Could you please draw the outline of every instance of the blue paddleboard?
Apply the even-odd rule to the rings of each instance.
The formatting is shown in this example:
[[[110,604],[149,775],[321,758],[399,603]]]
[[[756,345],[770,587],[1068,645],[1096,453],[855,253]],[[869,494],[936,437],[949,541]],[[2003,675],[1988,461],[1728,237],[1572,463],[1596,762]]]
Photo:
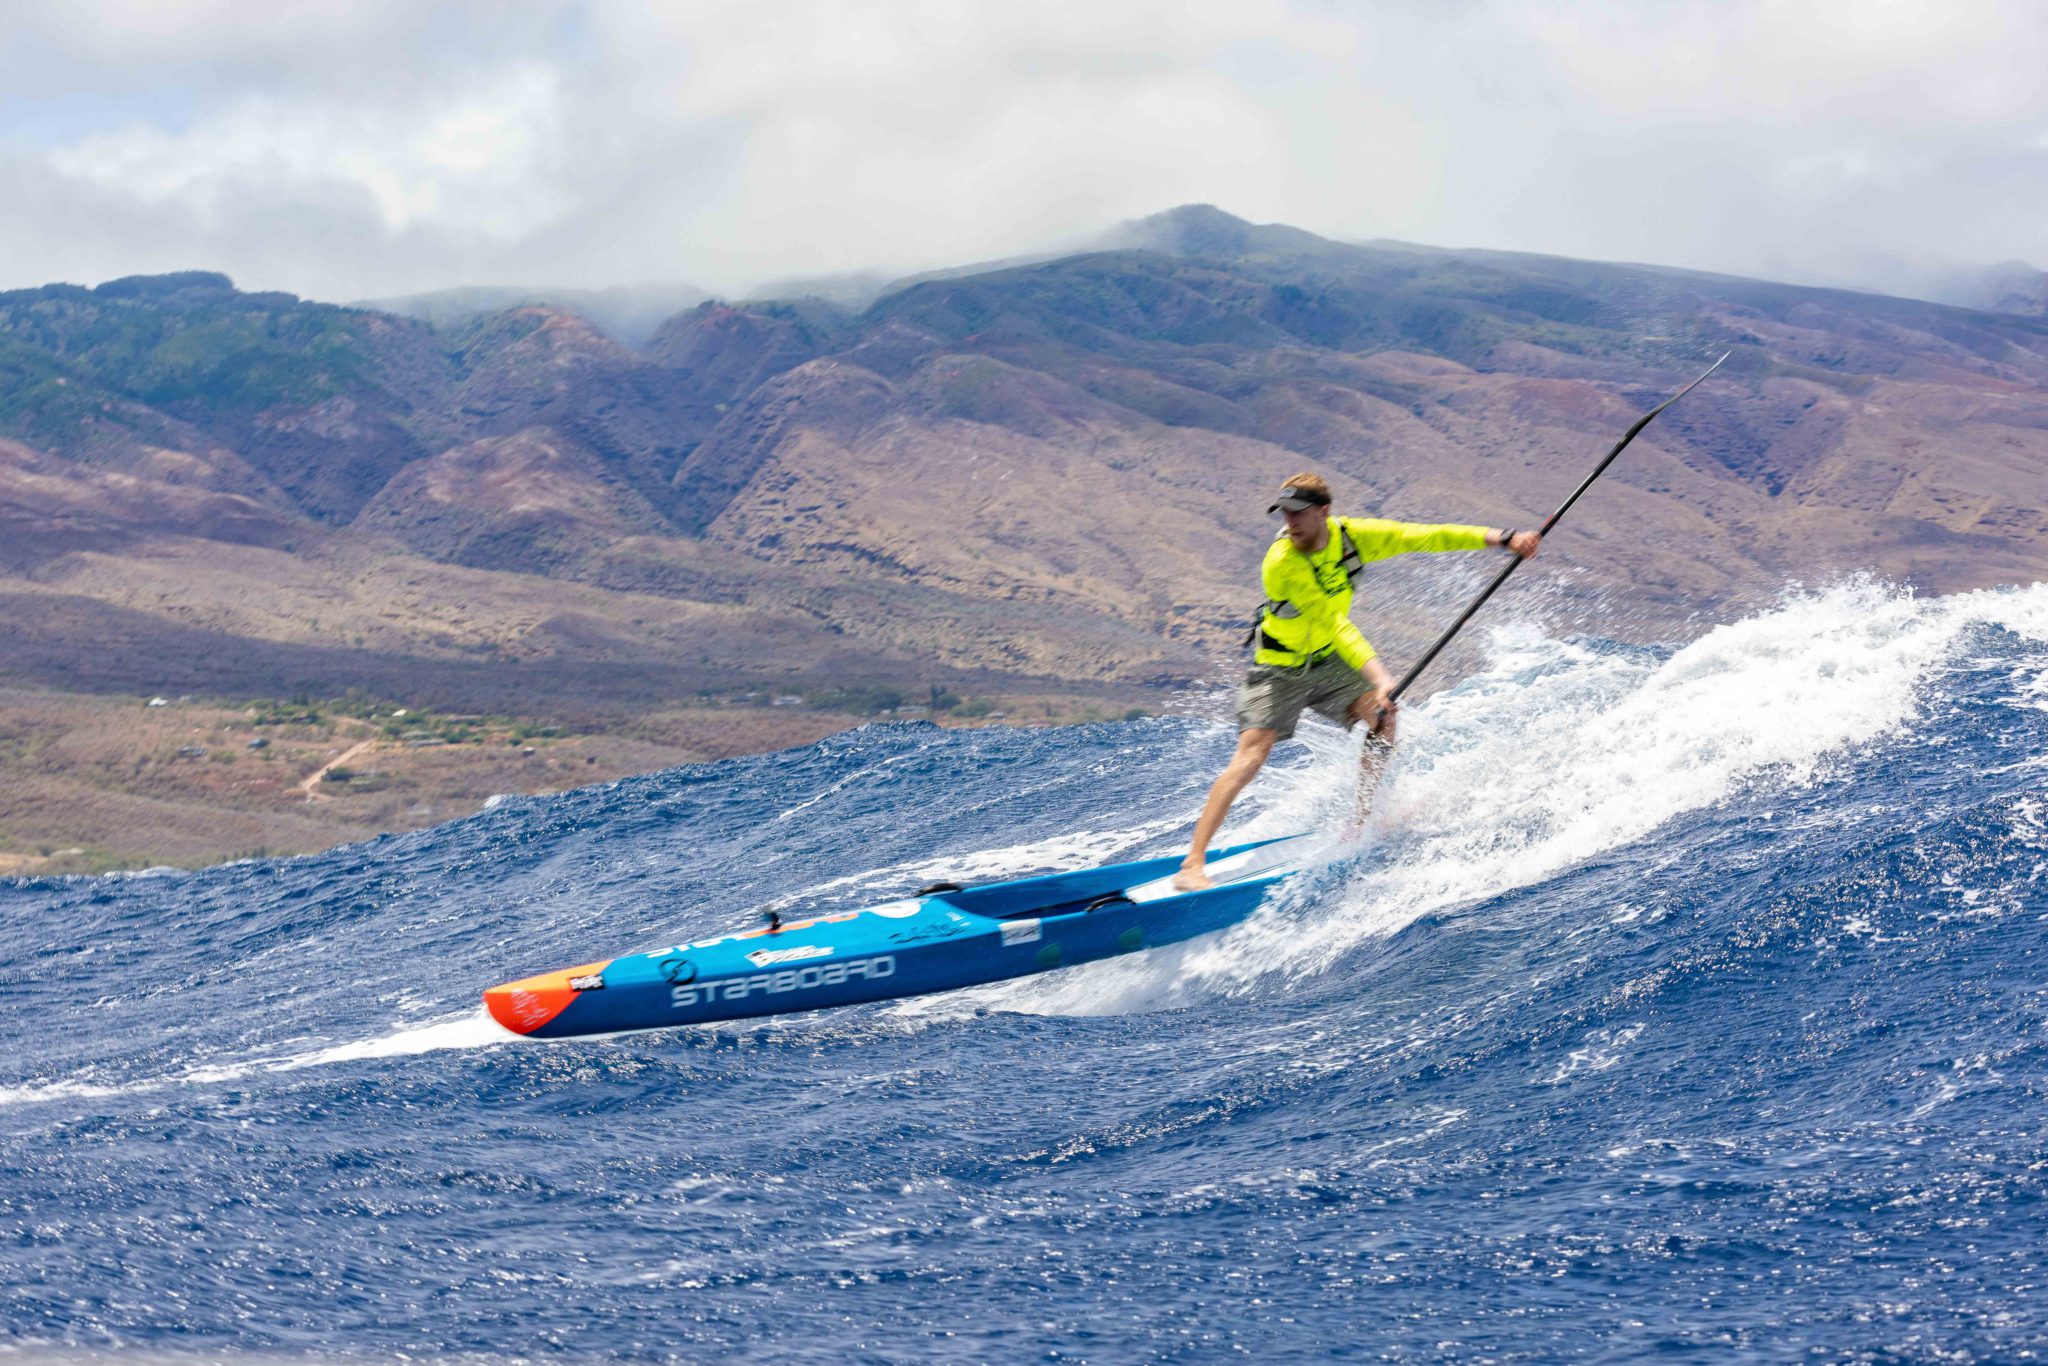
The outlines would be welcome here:
[[[1299,835],[1225,848],[1206,865],[1214,887],[1186,894],[1170,887],[1181,859],[1172,856],[957,889],[948,887],[883,904],[571,967],[490,988],[483,995],[491,1016],[509,1030],[533,1038],[559,1038],[765,1016],[918,995],[1020,977],[1190,939],[1243,921],[1273,886],[1329,852],[1322,837]]]

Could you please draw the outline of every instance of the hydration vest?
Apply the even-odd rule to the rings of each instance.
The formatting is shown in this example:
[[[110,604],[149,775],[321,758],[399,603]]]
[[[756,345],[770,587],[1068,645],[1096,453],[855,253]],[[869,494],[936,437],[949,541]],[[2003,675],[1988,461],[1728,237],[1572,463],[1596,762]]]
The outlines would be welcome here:
[[[1276,639],[1265,629],[1268,618],[1284,620],[1299,618],[1300,610],[1293,602],[1262,601],[1253,615],[1251,628],[1243,643],[1258,650],[1292,656],[1288,661],[1274,661],[1286,666],[1297,666],[1311,662],[1328,654],[1333,646],[1309,654],[1294,650]],[[1364,563],[1341,519],[1335,518],[1339,540],[1339,556],[1329,568],[1341,573],[1346,584],[1354,591]],[[1318,569],[1315,574],[1320,588],[1325,570]]]

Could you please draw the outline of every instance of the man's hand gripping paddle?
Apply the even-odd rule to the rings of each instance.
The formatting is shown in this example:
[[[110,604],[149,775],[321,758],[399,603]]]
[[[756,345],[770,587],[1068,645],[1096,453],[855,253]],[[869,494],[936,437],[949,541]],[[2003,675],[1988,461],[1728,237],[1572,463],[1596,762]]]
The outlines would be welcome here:
[[[1399,680],[1376,715],[1365,741],[1367,749],[1362,770],[1357,819],[1362,825],[1392,752],[1388,712],[1415,680],[1524,561],[1522,555],[1513,555],[1492,581]],[[1698,377],[1638,419],[1572,493],[1541,526],[1538,533],[1545,538],[1568,511],[1651,421],[1716,371],[1732,352],[1726,352]]]

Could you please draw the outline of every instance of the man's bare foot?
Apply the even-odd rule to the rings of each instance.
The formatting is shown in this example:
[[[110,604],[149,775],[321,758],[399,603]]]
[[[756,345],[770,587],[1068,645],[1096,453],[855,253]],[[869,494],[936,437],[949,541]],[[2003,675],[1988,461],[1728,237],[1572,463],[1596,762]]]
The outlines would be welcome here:
[[[1184,867],[1173,876],[1172,885],[1177,891],[1190,892],[1212,888],[1214,884],[1201,867]]]

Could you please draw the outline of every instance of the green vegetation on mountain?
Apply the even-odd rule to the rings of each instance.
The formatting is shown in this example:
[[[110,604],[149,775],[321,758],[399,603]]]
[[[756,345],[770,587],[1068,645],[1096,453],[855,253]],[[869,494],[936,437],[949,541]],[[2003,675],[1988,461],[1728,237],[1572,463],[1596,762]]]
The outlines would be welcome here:
[[[98,384],[135,400],[174,411],[182,406],[207,418],[223,412],[241,413],[287,403],[309,403],[369,385],[374,365],[365,347],[363,316],[341,308],[305,303],[287,294],[238,294],[226,276],[196,272],[119,280],[91,289],[61,285],[0,294],[0,331],[69,362]]]

